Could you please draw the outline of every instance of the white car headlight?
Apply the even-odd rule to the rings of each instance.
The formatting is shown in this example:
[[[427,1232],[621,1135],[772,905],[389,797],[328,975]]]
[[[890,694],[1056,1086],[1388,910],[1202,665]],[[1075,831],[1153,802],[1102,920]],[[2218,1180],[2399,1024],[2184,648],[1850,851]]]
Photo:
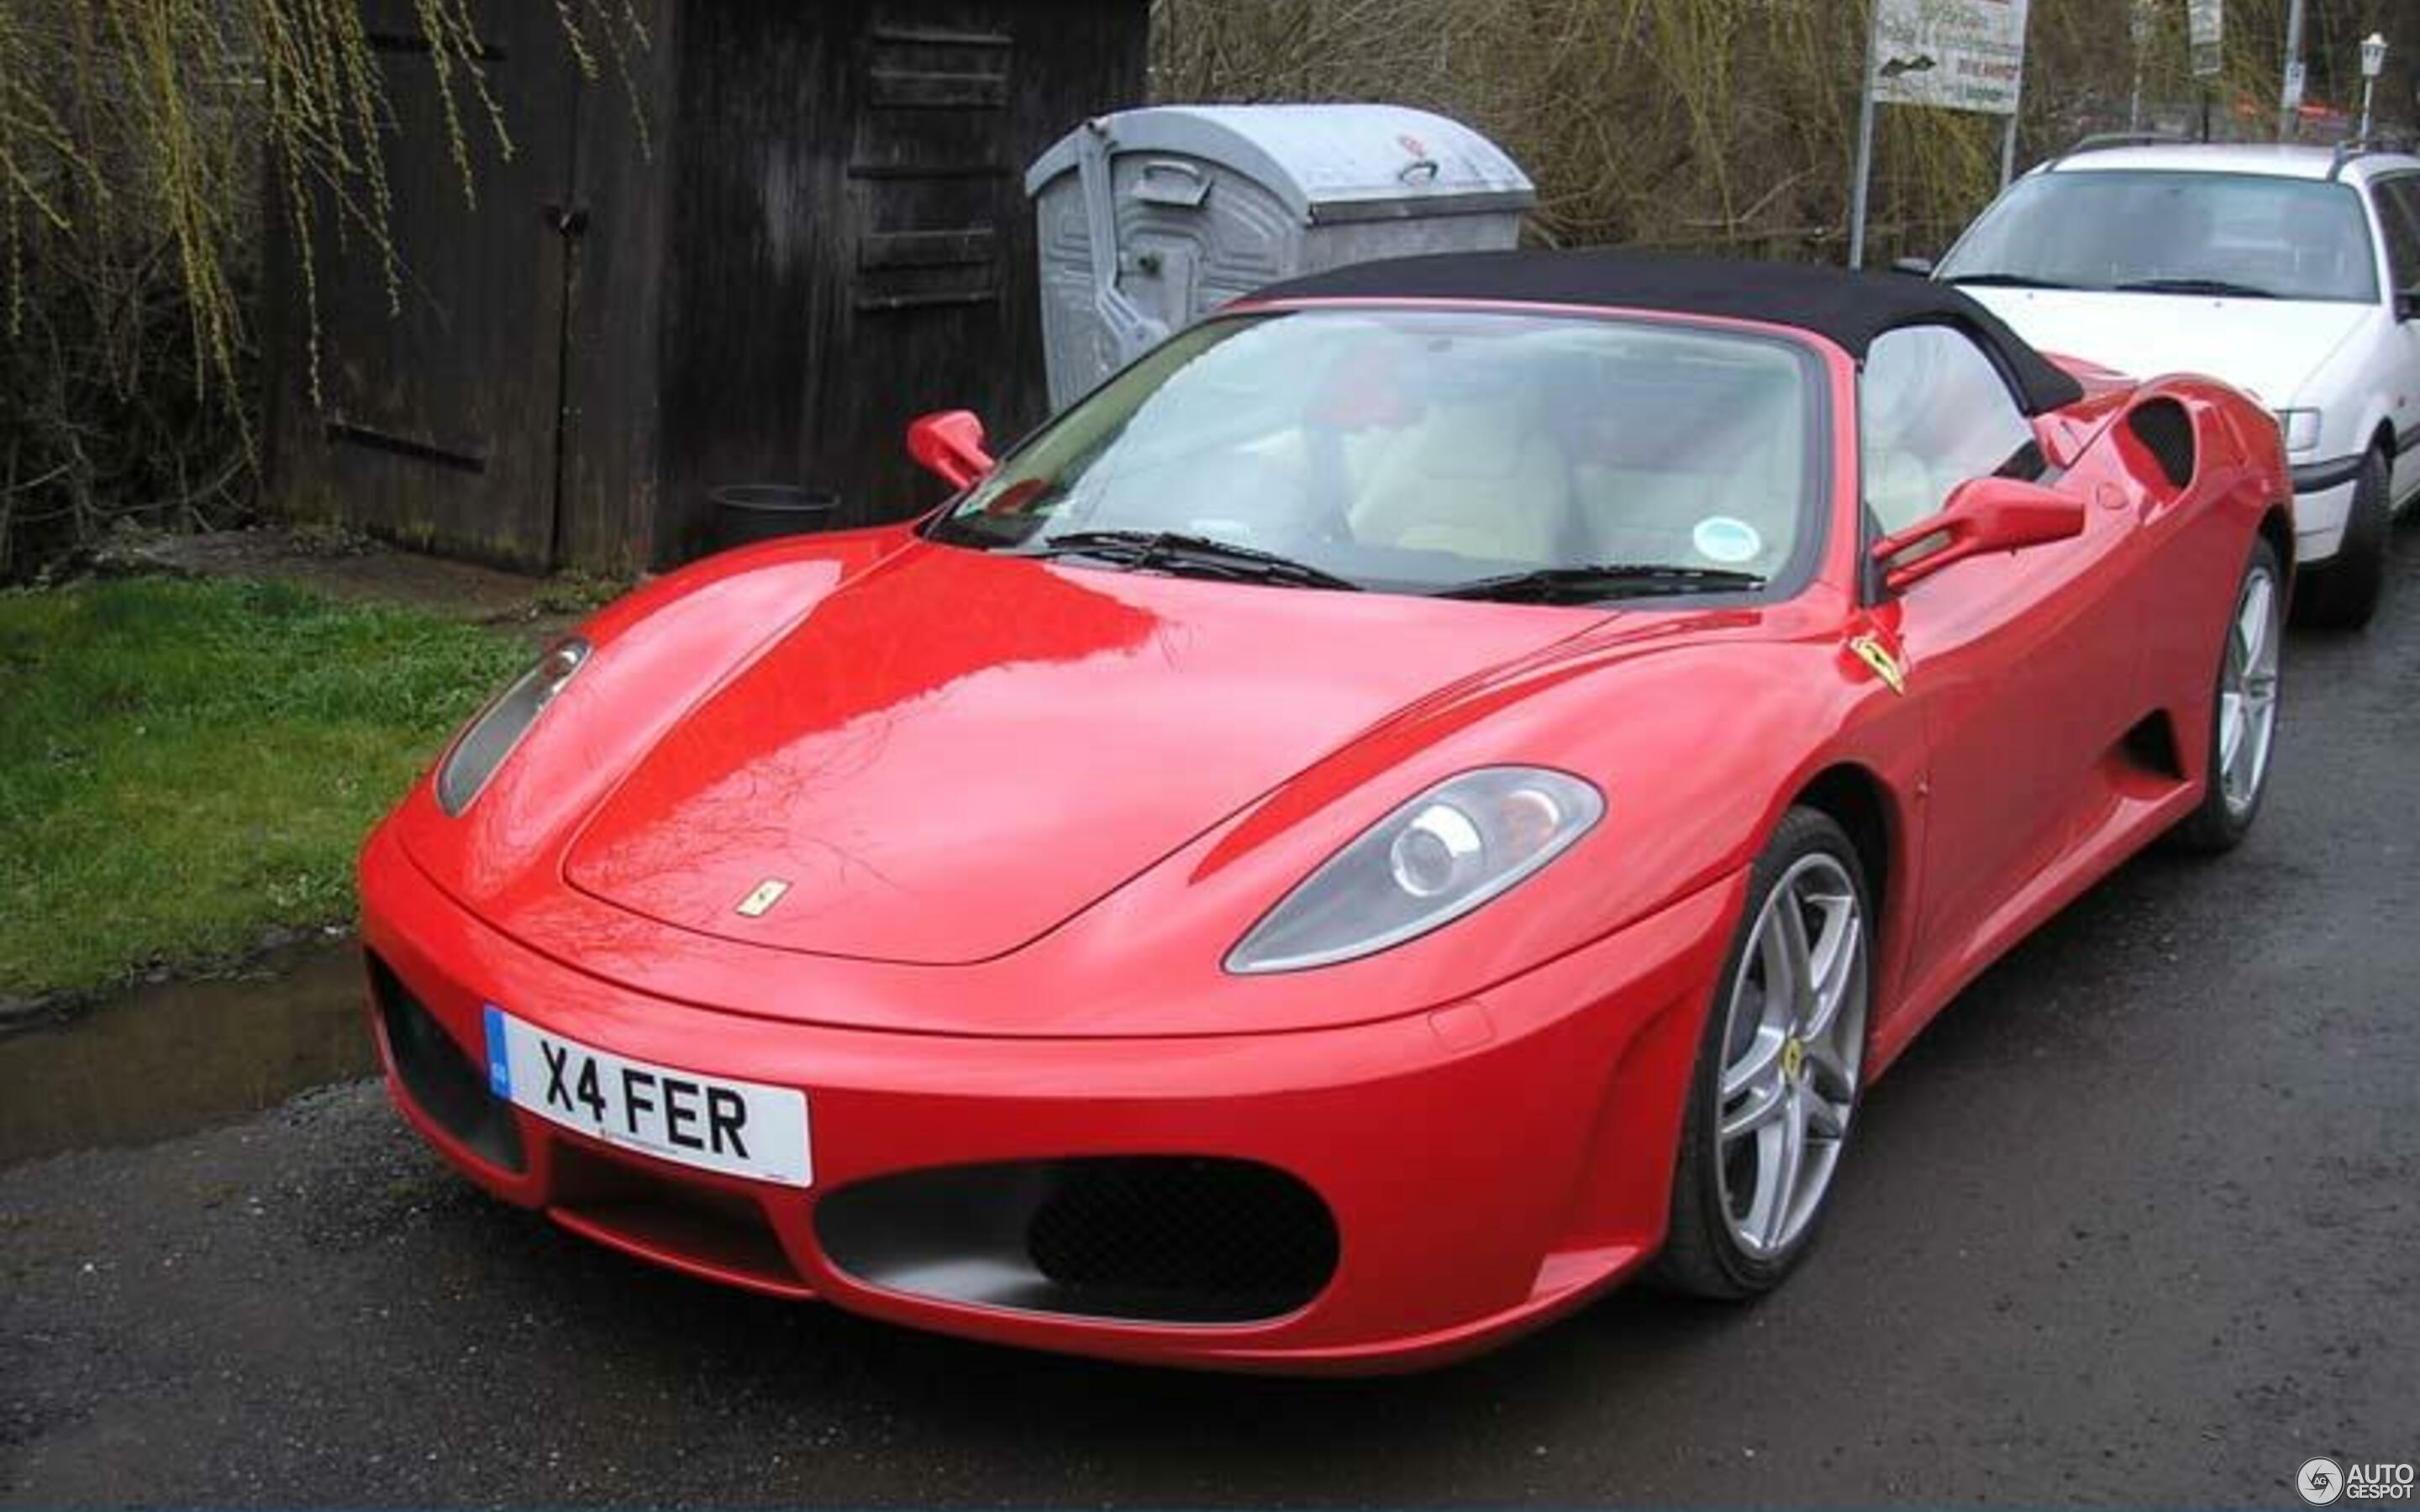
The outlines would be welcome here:
[[[436,776],[436,795],[442,809],[449,815],[459,815],[472,803],[545,709],[586,662],[591,649],[586,641],[572,637],[555,644],[470,722],[447,754]]]
[[[2321,411],[2310,409],[2295,409],[2276,411],[2275,415],[2288,453],[2301,453],[2314,450],[2319,445]]]
[[[1499,767],[1473,770],[1439,783],[1398,808],[1329,858],[1272,908],[1228,954],[1226,968],[1236,973],[1278,972],[1334,964],[1378,952],[1430,932],[1504,893],[1568,848],[1602,818],[1606,800],[1592,784],[1565,773],[1543,768]]]

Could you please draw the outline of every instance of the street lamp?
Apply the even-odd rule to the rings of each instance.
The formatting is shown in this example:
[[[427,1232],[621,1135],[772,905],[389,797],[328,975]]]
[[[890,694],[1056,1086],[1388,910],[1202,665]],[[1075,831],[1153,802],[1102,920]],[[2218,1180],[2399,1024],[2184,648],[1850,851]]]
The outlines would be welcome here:
[[[2363,76],[2363,100],[2358,137],[2365,140],[2370,136],[2372,97],[2376,82],[2382,71],[2388,45],[2381,34],[2374,32],[2360,44],[2361,69]]]

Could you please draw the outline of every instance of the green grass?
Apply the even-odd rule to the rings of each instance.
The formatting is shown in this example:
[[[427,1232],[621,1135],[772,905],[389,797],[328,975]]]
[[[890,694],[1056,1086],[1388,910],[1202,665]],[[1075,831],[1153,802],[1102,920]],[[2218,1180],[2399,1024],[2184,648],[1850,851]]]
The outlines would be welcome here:
[[[343,604],[286,585],[137,578],[0,594],[0,996],[98,990],[156,964],[190,964],[243,950],[267,929],[346,920],[353,911],[352,860],[365,830],[405,790],[457,724],[527,656],[518,640],[407,609]]]

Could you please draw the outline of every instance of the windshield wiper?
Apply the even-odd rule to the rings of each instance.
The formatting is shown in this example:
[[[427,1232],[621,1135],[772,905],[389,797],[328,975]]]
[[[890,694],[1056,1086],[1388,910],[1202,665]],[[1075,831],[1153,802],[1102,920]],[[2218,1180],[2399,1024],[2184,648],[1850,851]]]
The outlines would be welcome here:
[[[1012,554],[1032,557],[1052,557],[1070,554],[1092,555],[1137,568],[1156,567],[1177,573],[1190,571],[1256,581],[1344,591],[1361,591],[1362,584],[1317,566],[1262,549],[1185,532],[1107,529],[1066,532],[1053,536],[1035,548]]]
[[[2274,300],[2280,297],[2275,291],[2258,286],[2220,279],[2195,277],[2163,277],[2119,283],[2113,286],[2117,291],[2167,293]]]
[[[2002,271],[1989,271],[1964,274],[1945,275],[1943,281],[1952,285],[2048,289],[2071,289],[2076,286],[2064,282],[2020,273]]]
[[[1435,591],[1432,596],[1547,603],[1586,603],[1612,597],[1754,590],[1763,587],[1768,579],[1760,575],[1736,570],[1655,563],[1612,563],[1557,566],[1471,580]]]

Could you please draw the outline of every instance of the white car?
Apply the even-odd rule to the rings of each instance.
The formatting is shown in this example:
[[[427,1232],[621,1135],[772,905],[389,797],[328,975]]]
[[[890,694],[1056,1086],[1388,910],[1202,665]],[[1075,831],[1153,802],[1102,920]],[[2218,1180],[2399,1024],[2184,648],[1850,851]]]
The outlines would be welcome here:
[[[2300,620],[2352,627],[2370,620],[2379,596],[2392,515],[2420,493],[2420,157],[2315,147],[2169,144],[2081,150],[2039,166],[2015,182],[1968,228],[1932,273],[1976,296],[2037,347],[2081,358],[2138,378],[2184,371],[2217,377],[2253,394],[2277,415],[2294,472]]]

